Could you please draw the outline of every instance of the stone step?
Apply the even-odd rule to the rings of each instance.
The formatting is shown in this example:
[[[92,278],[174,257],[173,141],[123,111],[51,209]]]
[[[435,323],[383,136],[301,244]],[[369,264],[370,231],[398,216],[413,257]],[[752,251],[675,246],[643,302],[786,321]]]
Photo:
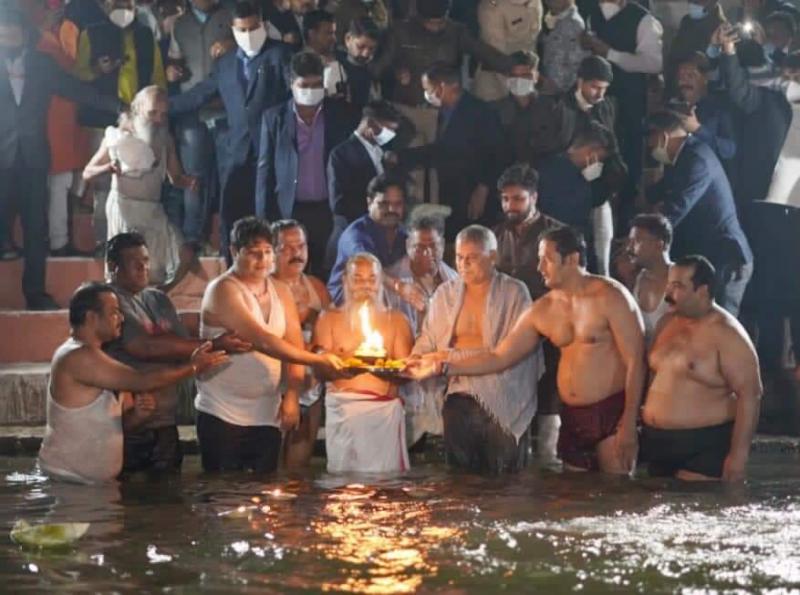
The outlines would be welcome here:
[[[50,368],[49,363],[15,363],[0,365],[0,416],[0,426],[8,425],[27,426],[40,426],[46,424],[46,402]],[[192,380],[179,384],[178,423],[187,424],[194,423],[193,401],[194,397],[194,385]]]
[[[98,281],[104,279],[104,264],[102,260],[85,257],[73,258],[48,258],[46,289],[59,305],[66,307],[73,292],[82,282],[94,280]],[[202,267],[201,271],[187,275],[178,286],[174,288],[170,295],[178,308],[197,308],[206,284],[225,270],[224,260],[214,257],[204,257],[200,259]],[[0,310],[22,310],[25,306],[21,283],[24,261],[20,260],[0,262],[0,278],[4,280],[0,285]]]
[[[7,338],[0,341],[0,364],[16,364],[26,362],[49,362],[55,349],[65,340],[69,333],[68,310],[60,310],[51,312],[0,311],[0,338]],[[199,312],[195,309],[178,310],[182,320],[194,337],[197,335],[199,324]],[[4,395],[0,391],[0,399]]]

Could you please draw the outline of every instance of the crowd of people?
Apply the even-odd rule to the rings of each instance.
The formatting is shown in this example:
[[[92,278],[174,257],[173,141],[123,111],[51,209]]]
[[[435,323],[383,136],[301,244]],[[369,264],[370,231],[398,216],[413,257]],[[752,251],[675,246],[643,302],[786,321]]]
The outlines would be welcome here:
[[[97,256],[105,258],[109,281],[79,287],[69,304],[72,336],[54,355],[41,467],[56,476],[93,482],[144,469],[178,469],[182,461],[176,421],[177,384],[194,374],[197,433],[204,470],[306,466],[323,423],[329,471],[395,472],[409,468],[408,449],[429,434],[442,434],[449,464],[483,473],[514,472],[526,466],[533,445],[543,465],[631,473],[639,459],[654,473],[694,479],[742,480],[759,413],[762,371],[784,366],[784,318],[800,346],[800,293],[792,267],[800,253],[794,239],[800,216],[800,52],[794,52],[798,10],[789,0],[692,0],[679,23],[663,6],[628,0],[445,0],[34,0],[0,0],[0,258],[25,258],[22,287],[29,310],[56,309],[44,285],[47,256],[77,255],[68,235],[70,212],[92,210]],[[199,338],[190,337],[166,294],[207,253],[215,231],[230,269],[208,285],[201,305]],[[352,364],[352,354],[375,332],[383,341],[385,359],[404,361],[403,373],[371,372]],[[24,247],[14,246],[13,221],[19,215]]]

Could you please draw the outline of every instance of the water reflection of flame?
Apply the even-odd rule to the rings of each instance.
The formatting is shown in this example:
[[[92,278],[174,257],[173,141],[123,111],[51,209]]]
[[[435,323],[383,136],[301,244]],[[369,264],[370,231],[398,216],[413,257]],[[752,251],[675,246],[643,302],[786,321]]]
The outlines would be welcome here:
[[[340,567],[341,580],[322,583],[323,590],[334,590],[361,593],[410,593],[420,588],[424,579],[438,573],[438,567],[431,559],[431,553],[446,540],[455,538],[462,532],[459,527],[434,526],[430,507],[427,502],[364,498],[361,490],[348,491],[330,495],[319,518],[311,522],[311,527],[319,539],[310,547]]]

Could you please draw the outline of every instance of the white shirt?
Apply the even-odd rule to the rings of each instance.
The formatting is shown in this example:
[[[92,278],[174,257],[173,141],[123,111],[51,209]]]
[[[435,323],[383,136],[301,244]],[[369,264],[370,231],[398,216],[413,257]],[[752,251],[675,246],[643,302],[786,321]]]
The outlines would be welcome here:
[[[24,63],[25,53],[23,50],[17,57],[12,59],[6,57],[5,62],[9,77],[9,81],[14,97],[16,104],[20,106],[25,80],[25,68]]]
[[[648,14],[641,19],[637,29],[637,45],[635,53],[621,52],[610,48],[606,58],[626,72],[653,74],[661,74],[663,67],[663,54],[662,44],[663,28],[660,22],[652,15]]]
[[[384,168],[382,162],[384,151],[379,145],[369,142],[356,131],[354,134],[364,147],[366,149],[367,153],[375,168],[378,175],[382,174],[384,172]]]

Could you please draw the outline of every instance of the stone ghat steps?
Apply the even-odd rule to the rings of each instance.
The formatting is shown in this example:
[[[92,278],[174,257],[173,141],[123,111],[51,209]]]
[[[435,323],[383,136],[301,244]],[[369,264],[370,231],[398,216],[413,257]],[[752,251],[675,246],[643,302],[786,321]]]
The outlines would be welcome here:
[[[73,292],[84,281],[99,281],[104,279],[104,264],[102,260],[84,257],[49,258],[47,264],[46,289],[58,304],[66,308]],[[202,298],[202,293],[208,281],[222,273],[225,269],[224,261],[216,257],[201,257],[201,270],[196,273],[190,273],[169,293],[178,308],[186,308],[199,307],[198,297]],[[21,286],[24,261],[20,260],[0,262],[0,310],[22,310],[26,307]]]
[[[50,363],[24,363],[0,364],[0,415],[0,426],[43,426],[46,422],[46,401],[50,370]],[[192,424],[194,420],[193,402],[194,392],[194,385],[192,381],[186,381],[179,386],[178,424]]]
[[[0,311],[0,365],[4,364],[45,363],[50,361],[55,350],[69,335],[68,310],[60,310],[49,312],[6,311]],[[193,335],[197,335],[199,324],[199,311],[195,308],[178,310],[184,323]],[[0,401],[5,394],[0,389]]]

